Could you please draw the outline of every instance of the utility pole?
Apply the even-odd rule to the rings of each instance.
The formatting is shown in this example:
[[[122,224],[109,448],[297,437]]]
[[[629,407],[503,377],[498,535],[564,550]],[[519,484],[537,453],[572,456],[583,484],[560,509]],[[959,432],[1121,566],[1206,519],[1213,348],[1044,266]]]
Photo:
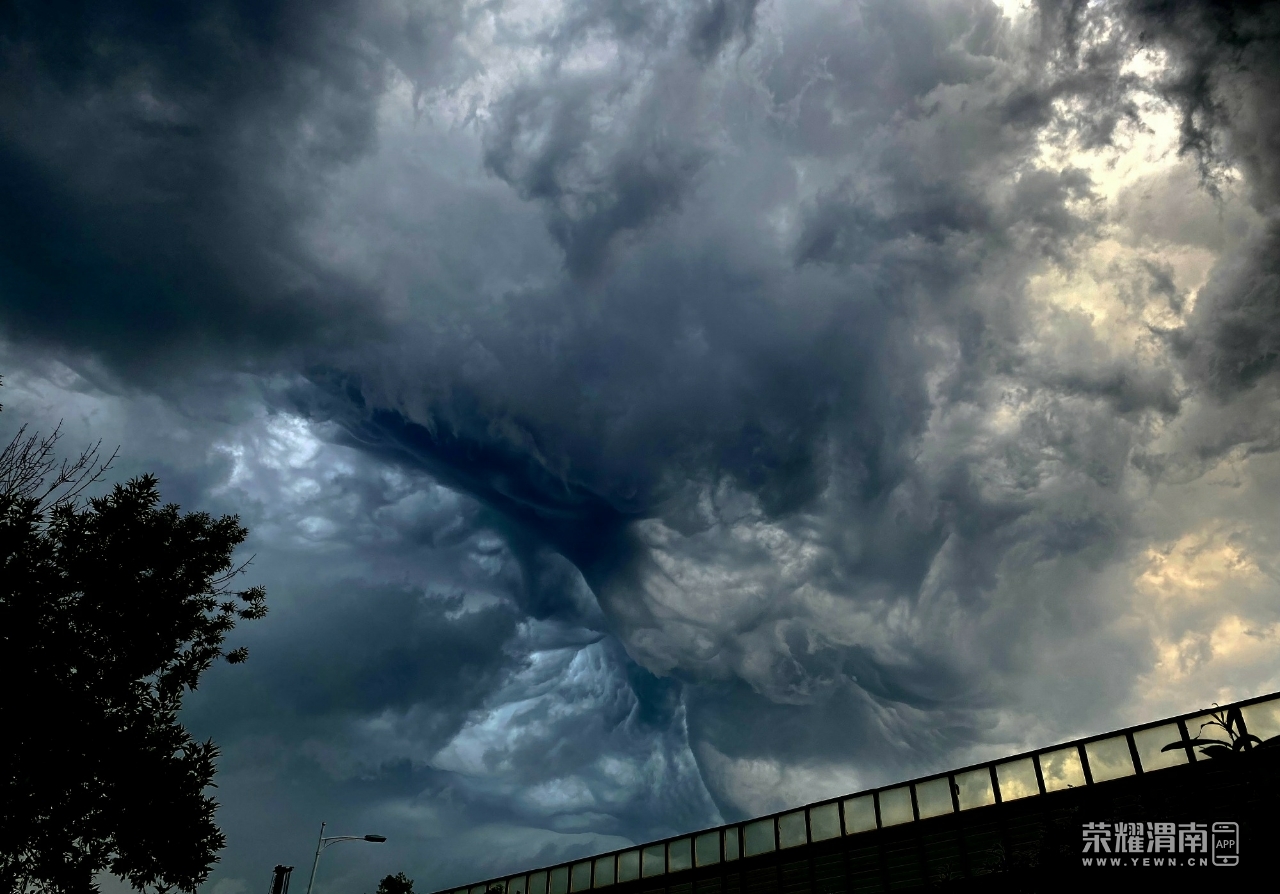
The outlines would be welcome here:
[[[323,833],[327,823],[322,822],[311,875],[308,885],[307,894],[311,894],[317,870],[319,857],[323,850],[329,846],[340,841],[361,840],[376,843],[386,842],[386,836],[371,834],[360,836],[337,836],[325,837]]]

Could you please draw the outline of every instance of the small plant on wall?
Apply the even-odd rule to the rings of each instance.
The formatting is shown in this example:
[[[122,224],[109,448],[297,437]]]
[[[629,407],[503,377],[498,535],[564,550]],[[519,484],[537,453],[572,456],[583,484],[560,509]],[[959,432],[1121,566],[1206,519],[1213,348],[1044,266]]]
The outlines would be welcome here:
[[[1212,712],[1208,721],[1202,723],[1194,738],[1189,740],[1191,746],[1197,748],[1201,754],[1211,758],[1229,758],[1257,747],[1280,747],[1280,736],[1264,740],[1248,732],[1241,710],[1237,707],[1224,710],[1220,709]],[[1179,740],[1165,745],[1161,751],[1170,751],[1185,748],[1188,743]],[[1210,737],[1205,737],[1207,729]]]

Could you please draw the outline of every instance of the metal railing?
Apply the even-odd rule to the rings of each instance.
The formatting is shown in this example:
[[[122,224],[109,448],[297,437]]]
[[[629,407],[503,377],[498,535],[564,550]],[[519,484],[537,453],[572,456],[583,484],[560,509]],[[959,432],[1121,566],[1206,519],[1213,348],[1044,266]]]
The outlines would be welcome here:
[[[498,888],[503,894],[572,894],[780,851],[803,845],[865,833],[983,807],[1147,773],[1207,759],[1204,749],[1213,738],[1250,747],[1254,738],[1264,740],[1280,736],[1280,693],[1274,693],[1181,715],[839,797],[739,823],[735,823],[456,888],[444,889],[436,894],[485,894]]]

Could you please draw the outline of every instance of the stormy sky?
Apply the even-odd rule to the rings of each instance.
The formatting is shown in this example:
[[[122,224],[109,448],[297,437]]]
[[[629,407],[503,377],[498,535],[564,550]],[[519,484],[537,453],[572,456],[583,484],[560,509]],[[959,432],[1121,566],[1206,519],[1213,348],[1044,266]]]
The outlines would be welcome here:
[[[666,835],[1280,687],[1280,3],[1176,0],[230,0],[96,4],[15,1],[0,8],[0,434],[63,422],[64,444],[121,444],[116,476],[156,472],[165,498],[190,509],[240,513],[271,614],[233,634],[250,662],[216,668],[188,701],[184,722],[222,746],[217,795],[229,844],[205,891],[240,894],[263,889],[276,862],[308,869],[320,820],[335,834],[383,833],[386,845],[344,844],[325,852],[316,892],[371,892],[382,874],[406,871],[421,892]]]

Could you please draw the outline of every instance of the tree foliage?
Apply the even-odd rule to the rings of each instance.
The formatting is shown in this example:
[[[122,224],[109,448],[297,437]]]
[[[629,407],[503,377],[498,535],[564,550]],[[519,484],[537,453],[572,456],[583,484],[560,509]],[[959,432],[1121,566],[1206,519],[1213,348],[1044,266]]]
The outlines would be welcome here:
[[[413,894],[413,880],[408,877],[401,871],[395,875],[387,875],[380,881],[375,894]]]
[[[215,660],[243,661],[245,649],[223,652],[224,639],[237,622],[265,615],[265,592],[258,587],[233,592],[231,582],[245,567],[232,564],[232,553],[248,534],[236,517],[181,512],[176,505],[161,505],[155,477],[143,475],[85,502],[80,493],[106,470],[94,447],[74,463],[55,463],[56,432],[47,439],[20,433],[0,456],[0,674],[5,686],[0,713],[0,891],[89,892],[94,874],[106,869],[140,889],[193,891],[207,876],[226,840],[212,819],[217,803],[205,792],[213,783],[217,748],[211,741],[197,742],[177,720],[183,698]]]

